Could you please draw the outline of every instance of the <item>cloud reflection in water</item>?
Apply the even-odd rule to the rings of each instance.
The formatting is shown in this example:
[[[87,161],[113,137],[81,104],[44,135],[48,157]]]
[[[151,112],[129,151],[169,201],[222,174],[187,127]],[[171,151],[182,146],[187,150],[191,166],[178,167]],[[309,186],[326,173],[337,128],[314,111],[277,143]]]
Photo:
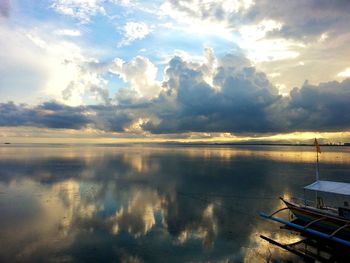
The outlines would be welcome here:
[[[259,234],[268,233],[277,227],[257,218],[257,212],[272,210],[280,205],[277,197],[283,193],[300,193],[300,187],[313,180],[313,168],[310,151],[301,148],[285,149],[270,148],[188,147],[12,147],[1,147],[0,172],[0,224],[0,262],[57,262],[114,262],[163,262],[166,257],[167,262],[206,261],[218,262],[225,261],[263,261],[270,253],[281,254],[257,238]],[[324,177],[339,177],[340,171],[350,166],[349,152],[334,150],[324,157],[322,170]]]

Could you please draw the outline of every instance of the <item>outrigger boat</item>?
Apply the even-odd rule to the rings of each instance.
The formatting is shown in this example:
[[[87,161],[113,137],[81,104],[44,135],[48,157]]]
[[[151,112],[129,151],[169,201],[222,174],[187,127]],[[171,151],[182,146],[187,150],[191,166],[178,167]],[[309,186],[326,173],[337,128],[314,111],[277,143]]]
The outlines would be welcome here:
[[[288,198],[279,197],[286,206],[270,214],[260,213],[261,217],[283,224],[285,228],[291,229],[309,237],[321,240],[331,245],[335,245],[336,249],[350,251],[350,209],[348,201],[350,198],[350,183],[329,181],[319,180],[319,161],[318,154],[322,152],[316,139],[315,143],[317,155],[316,172],[316,181],[313,183],[304,187],[304,198]],[[325,193],[329,195],[333,195],[342,196],[346,201],[340,206],[327,206],[321,197],[317,196],[319,192]],[[283,210],[289,210],[291,216],[289,221],[275,216]],[[313,202],[305,199],[305,191],[314,191],[316,194],[316,201]],[[294,252],[292,247],[288,245],[282,245],[277,242],[266,237],[262,236],[262,238],[272,243],[288,250]]]
[[[333,231],[331,237],[336,237],[337,235],[350,237],[350,208],[345,200],[344,206],[334,207],[326,206],[321,198],[317,197],[316,207],[309,204],[305,199],[298,203],[298,199],[292,198],[289,201],[282,197],[281,199],[297,220],[298,219],[301,223],[306,223],[308,227],[315,226],[326,231]],[[350,184],[346,183],[329,181],[317,181],[303,188],[306,190],[336,194],[350,197]]]

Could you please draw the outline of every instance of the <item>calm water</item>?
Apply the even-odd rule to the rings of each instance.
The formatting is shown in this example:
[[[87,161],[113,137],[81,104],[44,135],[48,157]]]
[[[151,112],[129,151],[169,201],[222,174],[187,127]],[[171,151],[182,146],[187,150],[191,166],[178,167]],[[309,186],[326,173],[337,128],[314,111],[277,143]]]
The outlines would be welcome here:
[[[301,187],[313,181],[315,153],[311,147],[179,147],[124,146],[114,147],[91,146],[87,147],[69,146],[0,146],[0,262],[244,262],[265,262],[267,258],[298,260],[258,238],[263,234],[287,241],[293,238],[278,230],[278,225],[262,220],[257,216],[260,210],[269,212],[282,206],[277,197],[284,195],[302,195]],[[321,157],[321,179],[350,181],[350,148],[340,147],[324,147]]]

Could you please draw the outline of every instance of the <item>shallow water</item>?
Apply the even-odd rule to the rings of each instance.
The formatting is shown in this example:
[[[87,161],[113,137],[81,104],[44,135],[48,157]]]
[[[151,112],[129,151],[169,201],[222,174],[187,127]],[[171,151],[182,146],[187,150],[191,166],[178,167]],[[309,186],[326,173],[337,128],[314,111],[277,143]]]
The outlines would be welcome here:
[[[312,147],[272,147],[260,146],[230,147],[131,146],[62,146],[52,145],[30,146],[7,145],[0,147],[0,262],[243,262],[266,262],[267,258],[299,260],[291,255],[269,245],[258,237],[261,233],[287,242],[295,238],[278,229],[278,225],[262,220],[257,216],[260,211],[270,212],[282,206],[277,197],[284,195],[303,195],[302,186],[314,181],[314,164],[315,154]],[[350,182],[350,147],[324,147],[321,156],[320,174],[322,179],[339,180]]]

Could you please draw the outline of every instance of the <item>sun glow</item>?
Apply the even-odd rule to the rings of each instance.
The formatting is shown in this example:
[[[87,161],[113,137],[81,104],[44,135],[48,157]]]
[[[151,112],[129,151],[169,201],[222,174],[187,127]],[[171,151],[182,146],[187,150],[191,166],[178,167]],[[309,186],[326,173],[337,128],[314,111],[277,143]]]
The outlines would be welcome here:
[[[278,134],[259,134],[247,136],[228,133],[197,133],[163,134],[158,135],[145,132],[140,132],[139,126],[145,120],[140,120],[134,124],[130,128],[129,132],[107,132],[95,129],[90,127],[82,130],[66,129],[50,129],[27,127],[0,127],[0,142],[23,143],[58,143],[69,144],[73,143],[78,144],[102,144],[125,143],[163,143],[167,142],[190,143],[237,143],[256,142],[261,143],[265,142],[276,143],[291,143],[295,144],[302,143],[309,143],[315,138],[319,138],[324,143],[329,143],[340,144],[350,141],[350,132],[298,132]]]

